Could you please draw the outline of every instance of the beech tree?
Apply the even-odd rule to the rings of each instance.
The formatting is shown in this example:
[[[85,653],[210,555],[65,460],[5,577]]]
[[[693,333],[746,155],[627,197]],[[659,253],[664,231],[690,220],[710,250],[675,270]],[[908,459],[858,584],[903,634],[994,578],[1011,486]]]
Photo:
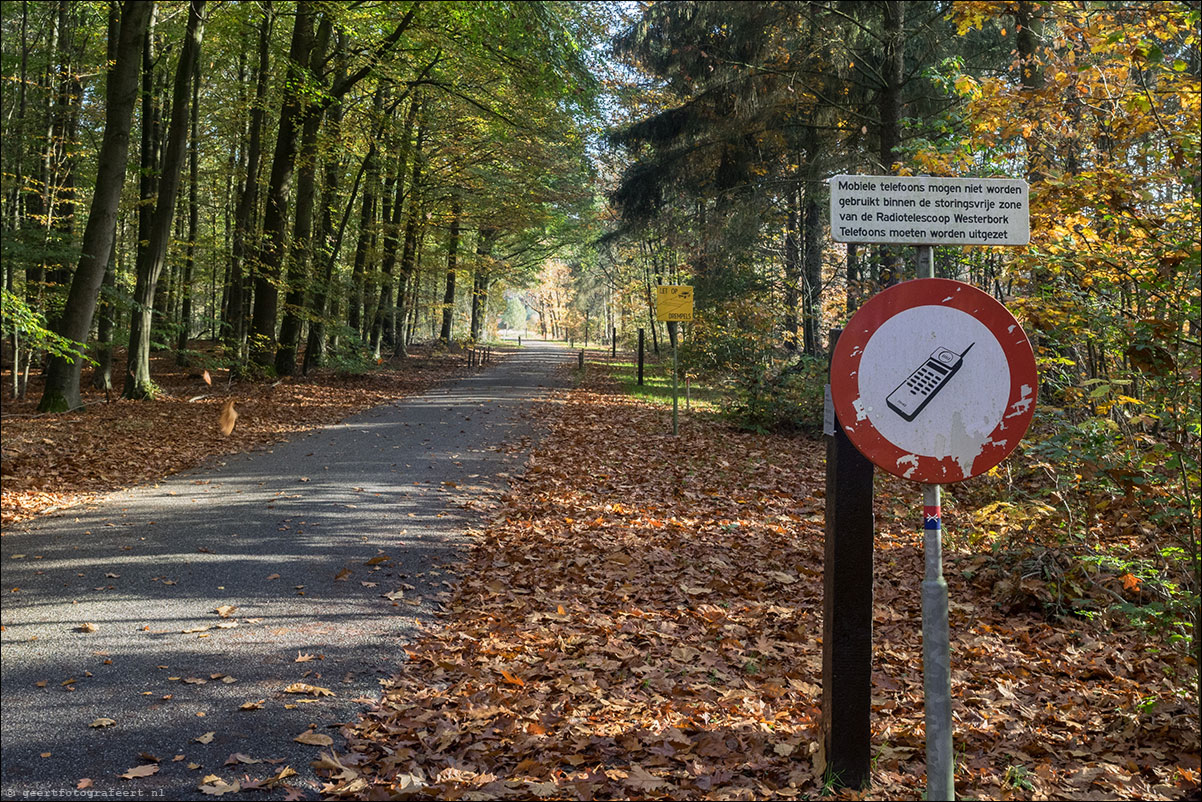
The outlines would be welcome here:
[[[122,6],[119,27],[109,29],[119,37],[113,50],[114,61],[106,80],[107,107],[104,136],[98,156],[98,171],[79,259],[59,328],[60,335],[79,344],[87,341],[100,289],[113,247],[120,196],[125,177],[133,108],[137,93],[142,44],[154,3],[127,0]],[[44,392],[38,407],[42,411],[63,411],[81,406],[80,383],[83,354],[78,352],[72,357],[61,355],[51,357]]]

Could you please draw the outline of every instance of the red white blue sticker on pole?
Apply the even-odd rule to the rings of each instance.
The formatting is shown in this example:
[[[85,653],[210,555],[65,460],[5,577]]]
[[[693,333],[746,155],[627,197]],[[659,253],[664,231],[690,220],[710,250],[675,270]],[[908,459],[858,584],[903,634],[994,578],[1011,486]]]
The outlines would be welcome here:
[[[831,394],[838,420],[857,449],[875,465],[899,477],[931,485],[961,481],[985,472],[1007,458],[1024,435],[1034,415],[1038,378],[1031,344],[1019,324],[1000,302],[968,283],[932,278],[903,282],[874,295],[852,317],[838,340],[831,362]]]

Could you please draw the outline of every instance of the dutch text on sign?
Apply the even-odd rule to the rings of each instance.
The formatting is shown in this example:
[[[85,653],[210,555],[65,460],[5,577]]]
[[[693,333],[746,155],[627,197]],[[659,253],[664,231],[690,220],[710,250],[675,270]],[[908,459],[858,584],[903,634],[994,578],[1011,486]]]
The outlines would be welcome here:
[[[987,245],[1026,245],[1029,241],[1028,184],[1018,179],[943,178],[924,176],[887,176],[839,175],[830,178],[831,224],[832,238],[837,242],[869,243]]]
[[[688,286],[668,285],[657,286],[657,303],[656,308],[657,320],[663,322],[691,322],[693,318],[693,288]]]

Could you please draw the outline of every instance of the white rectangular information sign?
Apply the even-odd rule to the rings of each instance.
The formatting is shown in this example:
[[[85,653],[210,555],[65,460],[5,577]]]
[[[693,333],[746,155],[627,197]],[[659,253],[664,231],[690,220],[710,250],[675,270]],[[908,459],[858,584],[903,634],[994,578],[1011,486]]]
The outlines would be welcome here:
[[[836,175],[829,180],[831,209],[830,217],[832,237],[836,242],[869,243],[987,245],[1026,245],[1029,240],[1028,184],[1020,179],[949,178],[917,176]]]

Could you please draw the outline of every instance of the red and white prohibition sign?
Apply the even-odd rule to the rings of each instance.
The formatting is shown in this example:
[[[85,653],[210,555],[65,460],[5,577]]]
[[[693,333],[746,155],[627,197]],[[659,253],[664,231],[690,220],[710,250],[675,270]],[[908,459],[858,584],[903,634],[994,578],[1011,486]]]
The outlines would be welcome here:
[[[1032,346],[1019,324],[999,301],[971,285],[952,280],[929,278],[903,282],[874,295],[855,313],[840,336],[831,361],[831,394],[838,421],[856,448],[875,465],[899,477],[927,484],[951,483],[984,473],[1005,459],[1022,439],[1033,417],[1037,390],[1037,375]]]

